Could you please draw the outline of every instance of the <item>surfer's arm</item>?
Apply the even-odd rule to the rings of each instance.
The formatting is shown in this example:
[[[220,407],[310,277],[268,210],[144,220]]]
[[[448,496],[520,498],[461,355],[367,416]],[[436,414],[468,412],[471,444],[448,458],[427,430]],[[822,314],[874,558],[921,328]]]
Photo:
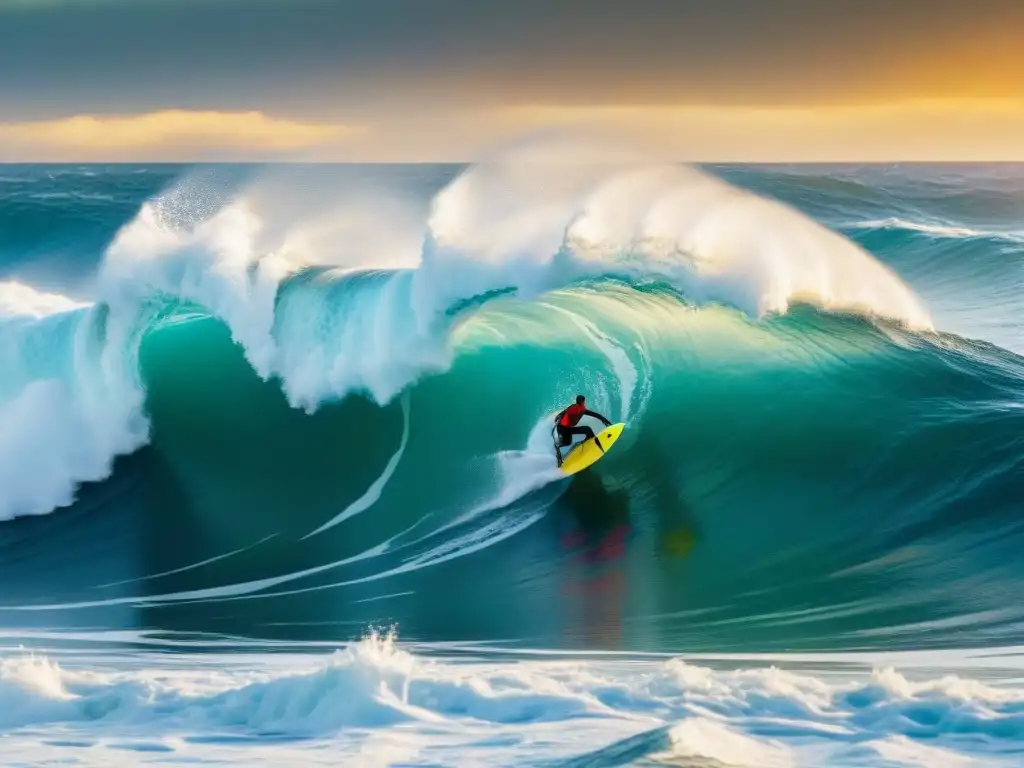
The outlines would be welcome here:
[[[597,419],[603,422],[607,426],[611,426],[611,422],[601,414],[589,410],[585,410],[583,414]]]
[[[563,409],[563,410],[557,413],[554,418],[554,421],[556,425],[559,423],[562,417],[565,413],[567,409]]]

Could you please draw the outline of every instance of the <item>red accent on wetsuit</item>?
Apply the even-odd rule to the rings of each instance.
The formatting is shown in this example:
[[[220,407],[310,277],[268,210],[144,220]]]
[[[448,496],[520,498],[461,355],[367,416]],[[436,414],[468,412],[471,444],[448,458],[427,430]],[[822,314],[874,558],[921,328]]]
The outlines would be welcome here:
[[[560,425],[564,427],[574,426],[579,422],[586,410],[585,405],[573,404],[566,409],[560,421]]]

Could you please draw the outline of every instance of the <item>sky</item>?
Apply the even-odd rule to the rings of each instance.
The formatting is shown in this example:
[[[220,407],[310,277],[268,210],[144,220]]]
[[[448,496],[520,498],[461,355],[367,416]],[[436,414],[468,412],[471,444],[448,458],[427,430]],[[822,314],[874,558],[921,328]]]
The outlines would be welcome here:
[[[1024,0],[543,0],[0,0],[0,161],[327,160],[404,162],[471,161],[524,136],[553,131],[606,135],[648,151],[695,162],[1024,160]]]

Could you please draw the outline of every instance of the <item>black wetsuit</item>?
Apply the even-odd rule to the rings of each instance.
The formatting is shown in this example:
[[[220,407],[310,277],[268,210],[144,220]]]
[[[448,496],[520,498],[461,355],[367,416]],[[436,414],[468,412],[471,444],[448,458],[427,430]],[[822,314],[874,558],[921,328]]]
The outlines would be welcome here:
[[[558,447],[565,447],[571,445],[573,435],[582,435],[586,440],[595,436],[593,430],[588,426],[577,426],[579,419],[586,415],[597,419],[610,426],[611,422],[602,415],[574,404],[559,413],[556,419],[556,427],[558,438]],[[563,421],[568,421],[568,424],[563,424]],[[598,446],[603,449],[598,440]],[[558,453],[560,459],[560,452]]]
[[[556,427],[559,438],[560,446],[564,447],[570,445],[572,441],[572,437],[576,435],[583,435],[586,440],[595,436],[591,427],[587,426],[563,426],[560,422]],[[587,410],[582,414],[603,420],[606,424],[610,425],[610,423],[597,413]]]

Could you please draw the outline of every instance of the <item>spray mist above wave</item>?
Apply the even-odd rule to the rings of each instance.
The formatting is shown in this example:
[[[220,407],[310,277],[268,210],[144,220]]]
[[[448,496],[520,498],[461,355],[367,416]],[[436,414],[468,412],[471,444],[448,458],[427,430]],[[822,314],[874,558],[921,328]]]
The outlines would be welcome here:
[[[226,322],[259,376],[278,376],[291,404],[311,410],[324,400],[360,390],[386,403],[427,370],[443,371],[452,361],[448,334],[457,321],[452,308],[470,306],[476,298],[513,292],[525,300],[588,278],[666,279],[695,303],[726,303],[754,317],[787,310],[791,300],[806,300],[823,308],[879,315],[919,329],[931,329],[931,320],[914,295],[892,272],[849,241],[784,206],[740,190],[698,171],[674,165],[640,165],[623,158],[608,159],[586,146],[573,151],[546,145],[516,151],[463,172],[433,199],[418,254],[379,256],[377,251],[348,252],[342,242],[325,254],[325,225],[337,212],[320,213],[319,226],[303,219],[288,227],[253,208],[257,197],[240,196],[189,231],[173,228],[160,214],[170,203],[151,204],[116,238],[104,265],[103,299],[114,309],[131,309],[156,295],[193,301]],[[281,283],[302,267],[326,262],[344,267],[290,289]]]
[[[33,310],[0,318],[4,377],[1,408],[20,417],[3,420],[0,466],[19,482],[0,491],[0,519],[45,512],[70,502],[78,483],[105,477],[115,456],[136,450],[149,437],[136,352],[147,330],[186,304],[223,320],[260,378],[277,377],[291,405],[313,411],[324,401],[360,391],[385,404],[426,373],[446,370],[454,356],[451,331],[489,297],[512,293],[524,300],[595,277],[668,281],[694,303],[723,303],[755,317],[786,310],[792,300],[808,301],[825,309],[879,315],[921,330],[932,328],[928,315],[911,291],[890,271],[852,243],[785,206],[738,189],[698,171],[674,165],[642,163],[581,148],[545,145],[522,149],[466,170],[436,195],[420,223],[400,202],[383,208],[401,221],[389,227],[389,216],[368,216],[366,202],[322,205],[307,217],[294,206],[274,206],[266,188],[204,197],[186,182],[147,203],[110,245],[98,275],[96,303],[90,307],[8,286],[2,294]],[[363,221],[361,237],[353,236],[353,220]],[[332,269],[312,274],[305,268],[325,264]]]
[[[513,286],[528,297],[583,277],[610,276],[668,280],[695,303],[723,303],[754,317],[786,311],[792,301],[806,301],[825,309],[881,316],[921,330],[933,328],[926,309],[894,273],[855,244],[783,204],[737,188],[700,171],[685,166],[609,160],[565,147],[544,147],[470,168],[437,196],[431,216],[429,238],[418,278],[428,284],[432,272],[461,268],[459,284],[447,283],[447,292],[430,283],[425,302],[451,302],[452,293]]]

